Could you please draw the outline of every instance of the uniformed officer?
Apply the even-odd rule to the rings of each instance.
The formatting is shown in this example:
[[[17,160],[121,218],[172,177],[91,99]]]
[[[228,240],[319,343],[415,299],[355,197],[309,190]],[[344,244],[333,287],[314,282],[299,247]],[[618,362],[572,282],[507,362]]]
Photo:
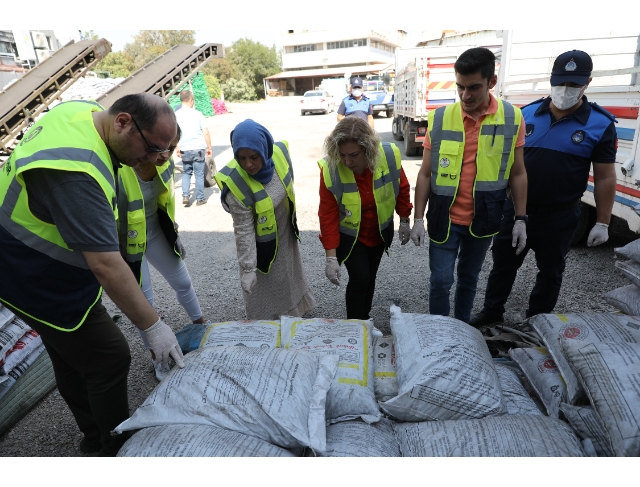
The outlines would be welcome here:
[[[525,164],[528,176],[527,227],[527,245],[521,254],[516,255],[511,247],[511,228],[514,224],[512,203],[506,202],[500,233],[494,238],[493,247],[494,265],[489,277],[483,311],[472,318],[471,325],[480,326],[503,321],[504,305],[510,294],[517,272],[530,248],[535,252],[538,272],[526,312],[527,317],[542,313],[551,313],[558,299],[566,259],[580,216],[580,200],[586,188],[591,166],[593,171],[597,220],[588,237],[587,246],[600,245],[608,240],[608,228],[616,190],[616,178],[615,165],[617,141],[614,116],[596,104],[588,102],[584,92],[591,81],[592,59],[584,51],[574,50],[561,54],[555,61],[550,78],[551,96],[534,102],[522,109],[526,126]]]
[[[352,79],[351,88],[351,94],[343,99],[337,112],[337,120],[339,121],[348,116],[355,116],[367,121],[371,128],[374,128],[373,112],[373,108],[368,97],[363,94],[363,81],[359,76]]]

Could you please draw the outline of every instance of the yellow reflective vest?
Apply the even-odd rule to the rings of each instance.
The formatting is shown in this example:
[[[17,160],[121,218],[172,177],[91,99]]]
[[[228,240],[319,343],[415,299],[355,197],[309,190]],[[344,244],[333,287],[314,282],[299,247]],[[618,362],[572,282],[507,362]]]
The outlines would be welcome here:
[[[349,256],[358,237],[361,219],[361,201],[355,177],[352,171],[339,161],[337,165],[337,172],[333,174],[325,160],[321,159],[318,164],[321,169],[325,185],[337,200],[340,217],[339,231],[340,235],[340,243],[336,253],[339,263],[344,262]],[[381,143],[377,164],[373,176],[373,188],[380,233],[387,251],[391,244],[394,232],[394,212],[400,186],[401,160],[400,152],[396,145],[391,143]]]
[[[139,181],[134,169],[128,166],[123,166],[118,172],[118,207],[119,211],[118,230],[121,254],[132,270],[137,280],[141,285],[141,264],[146,248],[147,241],[146,234],[146,221],[144,201]],[[161,228],[166,238],[176,255],[180,258],[180,254],[176,245],[177,235],[174,224],[175,220],[174,173],[175,165],[172,157],[156,170],[163,184],[165,190],[158,196],[158,216]]]
[[[257,255],[257,269],[264,274],[268,273],[277,255],[278,245],[278,232],[273,202],[261,183],[254,179],[242,168],[238,162],[234,159],[213,176],[222,191],[226,186],[244,206],[253,210],[255,227]],[[296,238],[300,239],[297,224],[295,197],[293,186],[293,170],[286,141],[274,142],[272,158],[274,162],[275,171],[286,189],[291,217],[291,224]],[[223,200],[223,206],[227,204]]]
[[[0,171],[0,267],[3,277],[0,281],[0,301],[40,322],[62,331],[73,331],[82,325],[90,309],[101,297],[102,289],[81,252],[69,248],[55,225],[41,221],[30,212],[24,172],[37,168],[79,172],[90,175],[103,190],[95,198],[105,198],[117,219],[116,190],[114,168],[108,148],[95,129],[92,112],[104,110],[98,103],[83,101],[69,101],[57,105],[31,127]]]
[[[473,189],[474,215],[469,232],[476,237],[490,237],[498,233],[511,168],[514,161],[514,153],[522,117],[521,110],[507,102],[498,99],[498,108],[496,114],[487,114],[481,124],[476,159],[477,173]],[[455,200],[459,186],[465,142],[465,133],[460,102],[428,112],[428,127],[431,144],[431,193],[427,210],[428,232],[430,239],[437,243],[447,242],[451,223],[449,211]]]

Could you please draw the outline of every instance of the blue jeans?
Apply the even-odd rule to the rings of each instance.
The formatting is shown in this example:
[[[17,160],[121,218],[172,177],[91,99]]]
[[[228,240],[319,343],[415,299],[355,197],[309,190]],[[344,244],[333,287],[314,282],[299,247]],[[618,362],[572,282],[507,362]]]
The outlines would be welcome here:
[[[182,191],[183,197],[189,197],[190,193],[191,175],[195,175],[196,200],[205,200],[204,187],[205,149],[199,150],[184,151],[181,153],[183,165]]]
[[[454,318],[468,323],[476,292],[478,277],[488,249],[491,244],[492,238],[476,238],[469,231],[469,227],[452,223],[447,241],[441,244],[430,241],[429,253],[430,273],[429,314],[448,316],[450,312],[450,290],[454,280],[454,266],[458,258],[457,279],[455,298]]]

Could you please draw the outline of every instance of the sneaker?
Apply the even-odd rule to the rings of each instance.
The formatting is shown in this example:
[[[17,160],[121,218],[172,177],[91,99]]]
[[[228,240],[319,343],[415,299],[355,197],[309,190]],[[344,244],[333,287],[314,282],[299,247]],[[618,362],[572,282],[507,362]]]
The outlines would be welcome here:
[[[480,312],[471,318],[469,324],[474,327],[478,328],[498,323],[502,323],[504,320],[502,314],[493,315],[485,314],[484,312]]]
[[[78,443],[78,448],[81,452],[88,453],[95,453],[101,451],[102,447],[102,443],[100,439],[90,439],[85,437]]]
[[[183,204],[184,206],[188,206],[190,202],[190,198],[186,196],[183,196]]]
[[[198,206],[206,204],[208,200],[197,200],[196,205]]]

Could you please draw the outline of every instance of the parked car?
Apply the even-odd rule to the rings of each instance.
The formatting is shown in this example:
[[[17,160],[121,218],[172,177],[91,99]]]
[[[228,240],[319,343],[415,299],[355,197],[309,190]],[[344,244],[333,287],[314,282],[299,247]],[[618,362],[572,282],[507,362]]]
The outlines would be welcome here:
[[[316,112],[327,113],[335,111],[335,104],[334,97],[329,92],[322,90],[312,90],[306,92],[301,100],[301,115],[303,116],[308,112]]]

